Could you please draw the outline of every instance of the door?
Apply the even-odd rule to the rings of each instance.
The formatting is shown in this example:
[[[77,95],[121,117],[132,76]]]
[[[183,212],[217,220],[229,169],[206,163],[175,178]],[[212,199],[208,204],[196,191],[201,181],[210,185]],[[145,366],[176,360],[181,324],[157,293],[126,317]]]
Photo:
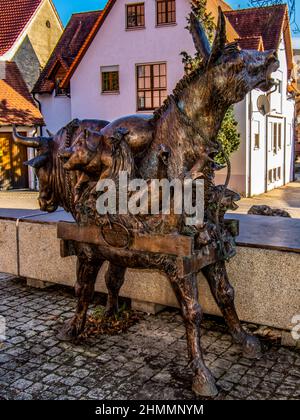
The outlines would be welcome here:
[[[22,164],[27,160],[27,147],[14,144],[11,133],[0,133],[0,188],[5,190],[10,189],[21,189],[28,188],[28,168]],[[23,135],[27,135],[24,132]]]
[[[267,189],[268,191],[281,186],[284,184],[284,171],[285,167],[284,162],[285,140],[285,118],[269,117],[268,120],[267,136],[268,140],[267,161]]]

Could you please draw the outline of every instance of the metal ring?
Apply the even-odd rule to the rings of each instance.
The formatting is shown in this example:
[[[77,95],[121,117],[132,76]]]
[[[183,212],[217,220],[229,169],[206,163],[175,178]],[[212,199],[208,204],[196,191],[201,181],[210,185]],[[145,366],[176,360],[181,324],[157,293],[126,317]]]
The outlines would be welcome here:
[[[107,246],[112,247],[119,249],[128,249],[130,245],[132,239],[129,231],[127,227],[118,222],[114,222],[110,223],[110,229],[112,230],[114,225],[120,226],[123,230],[124,229],[127,234],[127,243],[123,246],[116,246],[109,243],[105,238],[103,234],[103,231],[104,227],[109,226],[109,225],[102,225],[101,228],[101,232],[102,238]]]

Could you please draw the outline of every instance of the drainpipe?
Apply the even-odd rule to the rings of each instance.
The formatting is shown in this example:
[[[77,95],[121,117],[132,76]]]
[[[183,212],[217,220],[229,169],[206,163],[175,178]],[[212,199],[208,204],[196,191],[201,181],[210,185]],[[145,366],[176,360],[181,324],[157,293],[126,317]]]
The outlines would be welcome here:
[[[36,98],[36,94],[34,93],[33,92],[33,97],[38,106],[39,111],[42,113],[42,109],[41,102]],[[40,133],[42,137],[43,135],[43,128],[44,127],[40,126]]]

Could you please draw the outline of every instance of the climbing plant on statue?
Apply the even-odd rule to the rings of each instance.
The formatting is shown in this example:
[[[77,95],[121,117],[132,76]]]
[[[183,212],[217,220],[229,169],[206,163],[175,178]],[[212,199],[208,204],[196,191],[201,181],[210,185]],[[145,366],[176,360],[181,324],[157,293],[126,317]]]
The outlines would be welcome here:
[[[238,149],[240,142],[240,135],[237,130],[237,123],[235,119],[233,107],[230,107],[225,116],[220,130],[218,134],[218,139],[222,144],[225,152],[229,156]],[[191,0],[191,9],[201,22],[206,32],[208,38],[211,43],[213,42],[216,27],[211,13],[207,11],[207,0]],[[186,74],[188,74],[200,65],[203,59],[198,53],[193,57],[185,52],[181,52]],[[223,154],[219,154],[216,159],[221,164],[225,163]]]

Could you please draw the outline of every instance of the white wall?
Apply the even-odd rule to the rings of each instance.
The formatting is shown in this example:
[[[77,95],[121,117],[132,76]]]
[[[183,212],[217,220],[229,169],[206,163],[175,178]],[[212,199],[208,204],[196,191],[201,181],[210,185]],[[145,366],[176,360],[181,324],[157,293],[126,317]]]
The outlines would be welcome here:
[[[72,118],[94,118],[111,120],[126,114],[136,113],[137,106],[136,101],[136,79],[135,68],[136,64],[156,62],[167,62],[167,72],[168,76],[167,85],[169,93],[183,75],[183,66],[180,52],[184,50],[194,54],[194,48],[191,36],[185,28],[187,24],[186,17],[191,9],[187,0],[176,1],[177,24],[156,28],[155,0],[145,0],[145,29],[125,30],[125,6],[129,2],[125,0],[119,0],[113,8],[78,67],[71,80],[72,109],[71,110]],[[120,94],[101,94],[100,66],[119,65],[120,85]]]
[[[61,128],[67,124],[71,119],[71,99],[66,96],[55,96],[55,91],[51,94],[43,94],[35,95],[41,104],[41,110],[47,129],[52,132],[55,133]]]
[[[276,79],[281,80],[282,84],[280,94],[278,89],[274,92],[267,96],[270,102],[270,112],[266,117],[258,110],[257,101],[260,96],[265,94],[261,91],[257,89],[248,94],[245,100],[235,106],[235,115],[238,122],[238,129],[241,135],[241,144],[239,150],[231,155],[232,173],[230,187],[247,196],[258,195],[270,190],[281,186],[293,180],[293,163],[294,159],[293,136],[294,112],[294,100],[287,100],[287,65],[284,40],[282,39],[279,46],[278,55],[280,66],[279,70],[271,75]],[[282,147],[275,155],[271,146],[272,136],[272,122],[282,123]],[[268,181],[268,171],[279,168],[281,168],[281,179],[270,183]],[[225,171],[221,171],[215,179],[219,182],[224,182],[225,178]],[[259,148],[255,148],[255,133],[259,133],[260,137]]]
[[[236,191],[240,192],[242,195],[246,195],[246,191],[247,179],[246,175],[247,171],[246,164],[247,140],[246,134],[248,129],[248,122],[247,118],[245,118],[248,105],[248,96],[245,99],[234,106],[235,117],[238,124],[237,129],[240,134],[240,145],[237,151],[232,154],[230,158],[232,167],[231,168],[231,176],[230,180],[229,187]],[[217,184],[223,184],[226,178],[227,170],[223,168],[223,170],[216,172],[216,180],[215,178]]]

